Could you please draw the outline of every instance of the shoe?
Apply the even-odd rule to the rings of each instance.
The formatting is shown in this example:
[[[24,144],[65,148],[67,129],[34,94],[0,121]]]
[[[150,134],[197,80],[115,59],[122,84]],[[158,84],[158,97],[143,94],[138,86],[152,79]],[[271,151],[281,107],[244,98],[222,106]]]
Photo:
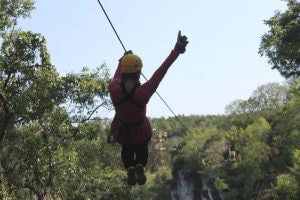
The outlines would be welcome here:
[[[136,171],[137,183],[140,185],[144,185],[146,182],[146,176],[144,170],[144,168],[142,164],[138,164],[135,169]]]
[[[127,170],[127,177],[128,175],[127,180],[128,185],[132,185],[131,186],[135,185],[137,181],[136,170],[134,167],[129,167]]]

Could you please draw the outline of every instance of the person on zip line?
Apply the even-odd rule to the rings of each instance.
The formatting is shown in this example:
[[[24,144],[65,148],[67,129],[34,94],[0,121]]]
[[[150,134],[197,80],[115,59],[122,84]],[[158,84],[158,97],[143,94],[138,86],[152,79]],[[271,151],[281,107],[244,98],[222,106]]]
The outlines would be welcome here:
[[[164,76],[169,68],[179,55],[185,53],[187,43],[188,45],[187,37],[183,35],[182,36],[179,30],[176,43],[174,48],[158,69],[154,73],[150,79],[143,84],[140,83],[140,78],[142,66],[143,66],[141,58],[130,51],[126,51],[123,56],[119,59],[119,63],[113,78],[110,82],[108,87],[111,99],[115,109],[115,115],[111,125],[111,134],[115,140],[122,145],[121,156],[124,167],[127,171],[127,181],[128,185],[134,185],[137,183],[141,185],[145,184],[146,180],[144,169],[147,163],[148,157],[148,143],[151,137],[152,129],[149,120],[146,115],[146,107],[151,97],[155,92]]]

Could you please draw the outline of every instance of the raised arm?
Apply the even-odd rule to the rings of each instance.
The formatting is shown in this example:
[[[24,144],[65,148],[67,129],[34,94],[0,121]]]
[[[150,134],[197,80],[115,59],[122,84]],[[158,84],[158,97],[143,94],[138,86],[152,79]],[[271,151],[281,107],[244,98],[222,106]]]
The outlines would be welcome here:
[[[183,35],[182,37],[180,30],[178,33],[178,35],[177,40],[174,48],[169,55],[160,66],[154,73],[152,76],[142,87],[143,92],[147,99],[149,100],[149,99],[156,90],[164,76],[169,68],[177,58],[179,55],[184,53],[186,49],[186,45],[188,44],[187,37]]]
[[[121,71],[120,66],[121,68],[120,59],[116,70],[114,74],[113,79],[121,79]]]

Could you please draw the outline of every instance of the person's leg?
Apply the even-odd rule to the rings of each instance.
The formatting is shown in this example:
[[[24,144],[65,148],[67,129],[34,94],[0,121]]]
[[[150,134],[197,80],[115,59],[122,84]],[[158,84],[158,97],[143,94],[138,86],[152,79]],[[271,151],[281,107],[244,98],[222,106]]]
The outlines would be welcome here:
[[[127,175],[128,175],[127,179],[127,183],[130,185],[135,185],[137,180],[136,179],[136,173],[134,155],[135,150],[134,150],[134,145],[124,144],[122,145],[121,156],[124,167],[127,171]]]
[[[148,141],[144,142],[146,143],[138,144],[136,144],[135,147],[136,158],[135,159],[135,165],[141,164],[141,165],[145,167],[147,163],[148,157]]]
[[[144,167],[146,166],[148,158],[148,141],[144,142],[146,143],[140,144],[135,145],[135,150],[136,156],[135,161],[137,180],[138,184],[142,185],[145,184],[146,180],[145,172],[144,171]]]
[[[128,169],[130,167],[134,167],[135,165],[135,158],[134,160],[135,154],[134,156],[135,150],[133,145],[125,144],[123,144],[122,146],[121,155],[122,161],[125,169]]]

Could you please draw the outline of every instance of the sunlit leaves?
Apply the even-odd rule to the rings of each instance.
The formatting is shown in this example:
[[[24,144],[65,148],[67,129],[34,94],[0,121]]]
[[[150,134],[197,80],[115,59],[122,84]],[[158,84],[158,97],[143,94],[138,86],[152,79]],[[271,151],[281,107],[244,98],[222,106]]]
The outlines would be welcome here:
[[[269,84],[262,85],[257,88],[247,100],[236,100],[231,103],[227,105],[225,109],[227,114],[244,114],[258,112],[264,112],[273,111],[281,107],[287,102],[289,89],[287,85],[276,83],[267,83]]]
[[[108,89],[109,75],[107,66],[104,63],[102,66],[97,68],[93,71],[91,71],[87,68],[83,68],[82,72],[77,74],[67,74],[63,79],[62,89],[68,104],[69,109],[72,113],[75,121],[79,122],[88,120],[92,118],[99,108],[103,107],[107,109],[111,108],[111,103],[108,97]]]
[[[278,176],[277,179],[276,186],[272,189],[271,194],[271,198],[275,200],[279,200],[284,199],[294,200],[298,199],[297,196],[298,187],[299,187],[294,177],[290,175],[280,175],[282,176]]]
[[[26,17],[30,16],[30,12],[34,9],[34,1],[32,0],[0,0],[0,32],[4,31],[4,30],[13,26],[16,25],[17,19],[21,17]]]
[[[1,63],[0,68],[0,80],[2,88],[1,89],[4,93],[12,108],[16,117],[20,122],[29,121],[41,116],[46,111],[52,109],[54,105],[62,101],[59,91],[60,79],[54,67],[50,63],[49,56],[47,52],[45,39],[41,35],[30,32],[14,31],[11,35],[5,37],[2,46],[0,56]]]
[[[269,32],[263,35],[261,41],[259,52],[262,55],[266,55],[273,69],[277,69],[285,78],[294,78],[300,76],[300,12],[300,4],[298,1],[290,0],[286,0],[288,3],[288,9],[283,13],[278,12],[272,17],[264,23],[270,27]]]
[[[27,17],[34,6],[32,0],[0,0],[0,31],[1,35],[0,68],[0,88],[1,96],[0,109],[1,113],[0,122],[1,133],[5,131],[8,136],[4,139],[1,135],[0,160],[0,183],[1,193],[5,198],[20,199],[36,198],[41,199],[46,196],[52,199],[130,199],[129,188],[125,186],[123,180],[125,175],[123,171],[117,171],[121,166],[119,156],[119,146],[107,144],[104,138],[107,136],[109,121],[100,121],[101,116],[96,112],[100,109],[109,109],[111,105],[108,96],[108,83],[110,79],[107,66],[104,64],[94,70],[84,67],[80,73],[71,73],[61,77],[52,64],[48,53],[46,40],[41,34],[17,29],[16,25],[18,17]],[[12,118],[7,117],[12,113],[14,114]]]

